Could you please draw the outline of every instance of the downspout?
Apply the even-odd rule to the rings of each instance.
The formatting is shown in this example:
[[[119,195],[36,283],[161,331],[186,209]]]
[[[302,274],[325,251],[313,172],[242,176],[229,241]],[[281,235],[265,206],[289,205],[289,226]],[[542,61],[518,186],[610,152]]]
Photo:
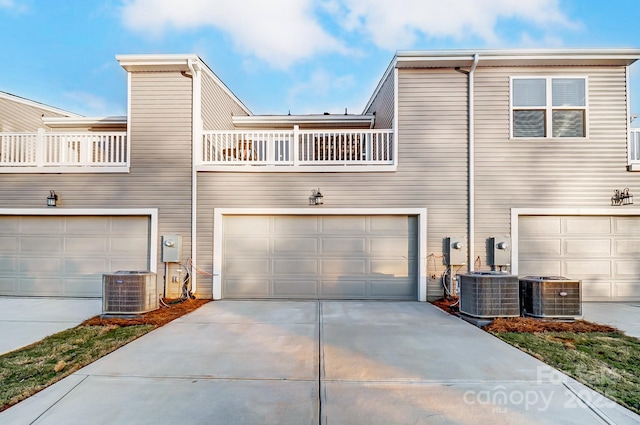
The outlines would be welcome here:
[[[456,71],[464,73],[468,76],[468,162],[467,166],[468,174],[468,245],[468,271],[473,272],[475,268],[475,129],[474,86],[474,72],[479,61],[479,54],[473,54],[473,62],[468,72],[459,68],[455,68]]]
[[[468,190],[469,194],[468,211],[469,252],[468,267],[469,272],[473,272],[475,268],[475,112],[474,103],[475,99],[474,92],[474,72],[479,60],[479,55],[474,53],[473,62],[468,74],[468,167]]]
[[[197,253],[197,156],[201,150],[199,147],[202,141],[202,87],[201,70],[199,65],[188,59],[187,64],[191,73],[192,79],[192,150],[191,154],[192,164],[192,177],[191,202],[192,206],[191,215],[191,261],[188,265],[190,271],[191,281],[191,293],[195,296],[197,285],[196,263]]]

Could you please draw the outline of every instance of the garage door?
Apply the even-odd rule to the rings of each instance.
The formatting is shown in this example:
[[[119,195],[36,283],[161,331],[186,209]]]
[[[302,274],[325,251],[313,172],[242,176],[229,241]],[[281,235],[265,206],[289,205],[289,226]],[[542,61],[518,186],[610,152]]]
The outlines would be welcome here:
[[[583,300],[615,301],[640,300],[640,217],[628,216],[525,216],[518,219],[519,226],[518,271],[519,275],[558,275],[583,280]]]
[[[33,296],[101,297],[101,291],[102,273],[122,270],[147,270],[149,266],[149,217],[145,216],[0,216],[0,295]]]
[[[223,224],[223,244],[222,297],[227,298],[286,298],[309,299],[392,299],[417,300],[417,218],[406,216],[225,216]]]

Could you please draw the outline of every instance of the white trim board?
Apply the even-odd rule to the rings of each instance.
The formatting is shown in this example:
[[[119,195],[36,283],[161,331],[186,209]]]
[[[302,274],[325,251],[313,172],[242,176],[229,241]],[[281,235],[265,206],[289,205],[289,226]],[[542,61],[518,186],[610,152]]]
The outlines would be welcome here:
[[[522,216],[640,216],[640,209],[631,207],[617,206],[618,207],[598,208],[511,208],[511,228],[512,258],[511,273],[518,276],[519,248],[519,217]]]
[[[149,255],[149,268],[151,272],[157,273],[157,263],[158,257],[157,253],[158,227],[158,209],[153,208],[127,209],[70,209],[54,207],[56,208],[0,208],[0,216],[92,216],[150,216]]]
[[[309,216],[348,215],[366,216],[377,215],[405,215],[418,217],[418,257],[419,261],[418,280],[418,301],[426,302],[427,286],[426,256],[427,250],[427,208],[338,208],[308,207],[304,208],[214,208],[213,263],[213,300],[222,299],[222,247],[223,243],[222,226],[225,215],[305,215]]]

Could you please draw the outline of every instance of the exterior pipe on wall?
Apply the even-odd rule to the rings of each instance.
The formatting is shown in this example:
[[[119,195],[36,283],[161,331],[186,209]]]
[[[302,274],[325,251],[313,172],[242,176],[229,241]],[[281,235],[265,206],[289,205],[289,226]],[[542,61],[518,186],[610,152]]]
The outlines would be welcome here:
[[[192,85],[192,168],[192,183],[191,196],[192,200],[191,223],[191,264],[189,264],[191,280],[191,293],[195,296],[197,285],[196,263],[197,249],[197,182],[196,153],[201,151],[198,147],[202,141],[202,87],[201,70],[199,65],[194,63],[191,59],[187,59],[187,65],[191,71]]]
[[[477,66],[479,59],[479,55],[474,53],[472,65],[468,73],[468,166],[468,191],[469,195],[468,209],[468,229],[469,247],[468,252],[469,256],[468,261],[468,268],[469,272],[474,271],[475,265],[475,133],[474,126],[475,128],[474,88],[474,72]]]

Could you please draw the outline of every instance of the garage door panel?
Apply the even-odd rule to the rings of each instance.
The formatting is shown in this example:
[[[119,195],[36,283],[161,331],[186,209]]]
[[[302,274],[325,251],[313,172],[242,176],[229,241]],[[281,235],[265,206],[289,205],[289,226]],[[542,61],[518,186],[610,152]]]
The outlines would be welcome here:
[[[101,275],[103,270],[108,270],[109,268],[108,262],[106,258],[97,258],[99,259],[86,258],[82,259],[78,258],[68,258],[64,260],[64,274],[85,275]]]
[[[107,254],[109,251],[109,239],[103,238],[76,236],[64,238],[64,252],[71,254],[81,254],[96,253]]]
[[[327,298],[338,298],[359,296],[363,298],[367,296],[367,280],[358,280],[341,278],[343,279],[323,279],[321,285],[321,296]]]
[[[326,237],[321,239],[323,255],[329,255],[336,254],[352,256],[361,256],[366,253],[367,243],[366,238],[362,237]]]
[[[249,275],[270,274],[270,260],[267,258],[243,258],[241,259],[228,259],[224,265],[226,273],[233,274]]]
[[[565,246],[564,251],[566,255],[594,256],[611,255],[611,240],[607,238],[608,239],[581,239],[577,240],[573,239],[569,239],[565,240]]]
[[[65,220],[65,234],[76,234],[99,233],[105,234],[109,232],[109,228],[111,224],[110,220],[106,220],[102,217],[77,217],[72,220]],[[133,230],[131,226],[127,226],[129,231]],[[117,229],[118,225],[118,221],[114,225]],[[124,229],[119,233],[124,233]]]
[[[547,253],[551,254],[560,255],[562,251],[562,240],[558,238],[556,239],[534,239],[520,238],[519,248],[521,252],[525,252],[529,254],[545,254]]]
[[[557,217],[538,216],[536,217],[526,217],[526,220],[519,220],[519,230],[521,235],[560,235],[562,227],[561,218]]]
[[[583,278],[581,277],[598,276],[607,277],[611,276],[611,272],[612,270],[610,261],[600,260],[594,260],[592,259],[588,261],[582,260],[565,260],[565,276],[578,277]]]
[[[270,294],[270,283],[268,279],[253,279],[248,277],[243,279],[229,279],[225,288],[225,292],[231,297],[240,295],[247,297],[256,297],[260,298]]]
[[[72,294],[73,296],[86,297],[100,297],[102,293],[102,288],[98,292],[97,288],[91,285],[87,285],[87,277],[84,278],[64,279],[63,284],[64,290],[64,294]],[[96,278],[103,278],[101,273],[94,274]]]
[[[293,258],[287,259],[279,259],[277,258],[273,260],[274,267],[273,274],[302,275],[312,274],[314,275],[318,274],[318,261],[315,259],[307,259],[301,258],[297,259]]]
[[[314,254],[318,252],[318,242],[317,238],[303,237],[297,238],[287,237],[285,238],[278,238],[274,240],[274,252],[278,254],[301,255],[312,253]],[[267,245],[261,245],[263,251],[268,250],[268,238],[267,240]]]
[[[14,294],[18,292],[17,281],[16,279],[1,277],[0,278],[0,293],[5,294]]]
[[[111,240],[111,253],[118,253],[120,254],[129,253],[133,255],[148,251],[148,237],[112,237]]]
[[[633,235],[640,236],[640,219],[637,217],[613,217],[613,224],[614,232],[617,234],[632,236]]]
[[[41,275],[58,274],[63,274],[64,272],[63,262],[62,258],[40,257],[33,258],[20,258],[20,266],[19,270],[21,274]]]
[[[270,230],[270,221],[269,217],[251,216],[236,216],[233,221],[225,221],[224,226],[224,230],[225,234],[236,235],[245,235],[249,236],[258,235],[268,235]]]
[[[130,257],[124,258],[118,258],[110,257],[108,261],[109,266],[106,270],[113,271],[117,271],[136,270],[141,271],[149,269],[149,263],[147,258],[140,257],[134,258]]]
[[[321,273],[327,275],[336,275],[340,276],[351,275],[364,275],[366,272],[366,260],[362,259],[354,259],[343,258],[339,259],[321,259]]]
[[[588,234],[610,234],[612,229],[611,226],[611,221],[609,217],[568,217],[564,219],[564,234],[572,235],[577,234],[581,235]]]
[[[366,232],[366,224],[367,222],[365,217],[357,216],[338,216],[332,217],[321,217],[322,225],[321,233],[339,233],[343,231],[356,232],[362,233]]]
[[[14,234],[19,232],[20,226],[20,218],[16,217],[3,217],[0,221],[0,233],[5,234]]]
[[[41,217],[33,216],[28,217],[22,217],[19,228],[22,233],[25,234],[33,233],[43,235],[60,235],[64,233],[65,225],[65,217],[49,217],[45,221]]]
[[[562,264],[560,260],[519,260],[519,275],[526,276],[539,276],[543,275],[552,276],[562,276]]]
[[[591,280],[587,281],[582,281],[582,295],[583,299],[609,299],[613,296],[612,290],[612,286],[611,282],[607,281],[602,281]]]
[[[640,261],[615,261],[614,264],[615,276],[628,277],[640,277]]]
[[[640,255],[640,237],[639,239],[629,240],[615,240],[614,247],[614,253],[620,255]]]
[[[11,254],[15,252],[18,248],[18,237],[14,236],[0,236],[0,254]]]
[[[283,235],[296,235],[298,236],[313,235],[317,234],[319,230],[318,220],[314,217],[300,216],[299,217],[293,216],[276,216],[272,218],[273,222],[273,227],[272,229],[274,234]]]
[[[621,282],[616,282],[615,293],[617,297],[629,299],[640,299],[640,286],[636,282],[632,281],[623,281]]]
[[[225,230],[236,227],[235,221],[240,216],[226,216],[224,220],[222,281],[223,297],[240,298],[253,296],[239,288],[231,288],[249,269],[254,277],[263,277],[271,282],[269,291],[263,298],[325,298],[346,299],[381,298],[372,292],[372,281],[394,282],[398,275],[403,278],[403,286],[407,281],[411,290],[397,286],[398,293],[394,294],[392,288],[390,297],[396,299],[415,299],[417,295],[417,230],[417,218],[404,216],[271,216],[268,235],[258,235],[270,239],[270,244],[261,244],[262,252],[246,252],[235,244],[226,243],[227,239],[236,237]],[[255,258],[270,260],[271,269],[254,267],[247,264]]]
[[[243,252],[248,255],[252,253],[261,253],[269,250],[270,239],[265,237],[258,236],[254,238],[242,237],[229,237],[225,239],[225,249],[239,252]]]
[[[377,297],[383,298],[406,297],[416,296],[415,291],[415,287],[408,279],[398,279],[392,282],[385,281],[378,282],[374,280],[371,284],[371,295]]]
[[[304,297],[316,297],[318,294],[318,281],[315,279],[273,279],[273,293],[274,297],[296,298],[297,297],[303,298]]]
[[[30,296],[50,296],[65,295],[63,279],[59,278],[49,278],[43,277],[41,278],[25,278],[20,280],[19,288],[20,294]]]
[[[63,248],[63,238],[43,237],[42,236],[34,237],[27,236],[20,239],[20,251],[23,253],[43,253],[43,254],[60,252]]]

